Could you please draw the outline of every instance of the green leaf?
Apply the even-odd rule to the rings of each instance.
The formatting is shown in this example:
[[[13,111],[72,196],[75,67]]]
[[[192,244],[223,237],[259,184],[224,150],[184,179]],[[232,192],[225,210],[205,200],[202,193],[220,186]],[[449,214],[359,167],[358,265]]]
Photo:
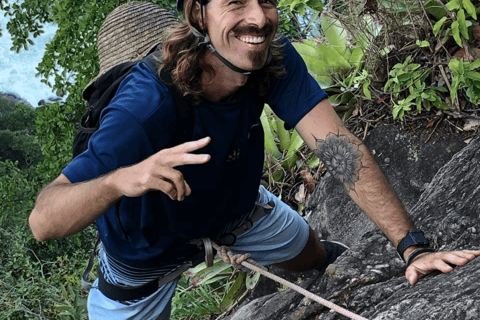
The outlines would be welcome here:
[[[319,44],[316,49],[318,54],[321,59],[327,63],[327,67],[331,68],[335,71],[344,70],[350,70],[351,66],[346,59],[333,48],[324,44]]]
[[[448,65],[449,69],[453,72],[459,74],[460,72],[460,60],[458,59],[451,59]]]
[[[419,64],[413,63],[408,65],[408,70],[413,71],[417,69],[422,65]]]
[[[471,2],[470,0],[462,0],[462,3],[464,8],[470,16],[472,16],[473,19],[477,20],[477,18],[476,11],[474,6]]]
[[[365,54],[364,53],[363,49],[360,47],[355,47],[352,51],[352,52],[348,61],[351,65],[358,66],[363,62]]]
[[[354,96],[352,92],[344,92],[340,94],[330,95],[328,99],[330,103],[334,106],[343,105],[347,104]]]
[[[253,276],[247,275],[246,280],[246,288],[250,290],[254,288],[254,287],[258,281],[261,275],[260,273],[256,272],[252,275]]]
[[[272,175],[272,177],[273,181],[278,182],[279,182],[283,179],[284,175],[284,171],[282,170],[279,170],[275,171]]]
[[[246,272],[240,272],[231,288],[228,291],[225,295],[220,304],[221,307],[224,311],[246,291],[245,281],[246,277]]]
[[[265,146],[266,153],[272,156],[277,159],[280,159],[282,155],[281,154],[276,145],[274,136],[267,117],[266,112],[264,109],[260,118],[264,130]]]
[[[427,0],[425,4],[425,10],[429,13],[433,15],[437,20],[441,19],[441,18],[446,16],[446,11],[442,8],[444,7],[440,6],[436,0]]]
[[[454,21],[451,26],[452,30],[452,34],[457,44],[461,47],[463,47],[462,42],[460,36],[459,26],[459,22],[458,21]]]
[[[409,72],[410,73],[404,73],[399,75],[398,78],[399,82],[403,84],[409,83],[408,82],[409,80],[413,80],[413,74]]]
[[[317,75],[321,75],[330,78],[329,74],[326,71],[326,70],[328,66],[327,62],[320,59],[318,58],[320,58],[317,54],[315,57],[303,56],[302,57],[304,61],[307,66],[309,71],[314,73]]]
[[[459,82],[458,77],[454,77],[452,81],[451,88],[450,92],[451,102],[454,103],[456,97],[457,91],[459,87]]]
[[[422,100],[419,96],[416,100],[416,103],[417,111],[420,113],[422,109]]]
[[[449,2],[445,5],[448,10],[452,11],[460,8],[460,4],[455,0],[453,0]]]
[[[326,14],[322,14],[320,18],[320,23],[324,34],[327,40],[328,44],[336,50],[339,55],[344,56],[347,49],[347,39],[346,41],[347,36],[345,31],[340,22],[336,19],[332,18]]]
[[[403,109],[397,105],[394,105],[392,113],[394,119],[397,119],[399,117],[400,113],[401,111],[402,113],[402,121],[403,119]]]
[[[330,87],[331,85],[332,87],[333,82],[330,76],[319,75],[314,77],[317,82],[320,86],[321,88],[325,89]]]
[[[362,88],[363,88],[363,92],[365,96],[367,99],[371,99],[371,94],[368,88],[370,84],[370,81],[366,81],[365,83],[364,81]]]
[[[424,108],[428,111],[430,111],[431,107],[431,102],[427,100],[426,100],[422,102],[424,103],[423,104]]]
[[[208,281],[215,277],[220,273],[230,268],[232,268],[231,266],[220,259],[214,261],[214,265],[212,267],[206,268],[202,270],[195,275],[195,279],[196,277],[202,280],[197,284],[200,285],[204,284]]]
[[[480,68],[480,58],[479,58],[475,60],[469,64],[469,70],[476,70],[474,69]]]
[[[296,8],[296,9],[299,13],[300,16],[305,16],[306,5],[303,3],[299,3],[299,4]]]
[[[279,142],[280,150],[283,151],[287,150],[290,144],[290,133],[285,129],[284,125],[284,121],[275,116],[276,130],[277,136],[279,140]]]
[[[395,78],[389,78],[391,79],[387,80],[386,85],[385,83],[384,90],[382,91],[386,92],[387,92],[387,91],[391,85],[395,82]]]
[[[471,86],[467,89],[466,94],[467,96],[472,103],[478,105],[480,102],[480,88],[473,86]]]
[[[448,89],[444,86],[440,86],[442,87],[434,87],[433,89],[437,91],[444,92],[448,92]]]
[[[417,40],[416,43],[417,46],[422,47],[429,47],[430,45],[430,43],[428,41],[424,40],[423,41]]]
[[[466,71],[464,77],[465,75],[465,78],[471,79],[476,81],[480,81],[480,73],[478,72],[470,71]]]
[[[466,23],[464,10],[462,9],[460,9],[457,14],[457,20],[459,24],[459,29],[463,37],[468,40],[469,38],[469,36]]]
[[[313,169],[317,168],[318,167],[320,163],[320,159],[315,155],[313,154],[311,159],[308,163],[308,166]]]
[[[290,145],[287,152],[284,163],[283,162],[284,168],[288,169],[292,168],[295,164],[297,160],[296,152],[303,146],[304,142],[303,140],[296,130],[294,130],[290,139]]]

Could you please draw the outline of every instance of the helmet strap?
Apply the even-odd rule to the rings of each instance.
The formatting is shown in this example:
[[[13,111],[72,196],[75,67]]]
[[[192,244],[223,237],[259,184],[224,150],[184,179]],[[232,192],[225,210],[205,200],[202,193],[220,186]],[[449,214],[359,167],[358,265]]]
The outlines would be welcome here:
[[[202,0],[199,0],[200,8],[201,12],[202,26],[202,32],[199,32],[196,28],[192,27],[192,32],[197,39],[198,37],[201,41],[197,46],[206,45],[209,50],[216,55],[219,60],[223,63],[230,69],[233,71],[247,75],[251,74],[252,71],[247,70],[237,67],[220,55],[211,42],[207,32],[205,31],[204,26],[205,26],[204,19],[204,11],[203,7]]]

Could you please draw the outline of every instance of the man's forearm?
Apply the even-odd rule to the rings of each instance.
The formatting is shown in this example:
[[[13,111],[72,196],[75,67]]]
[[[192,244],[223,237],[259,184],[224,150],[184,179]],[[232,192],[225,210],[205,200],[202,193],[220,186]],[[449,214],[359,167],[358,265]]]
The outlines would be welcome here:
[[[362,143],[359,148],[363,155],[362,161],[363,165],[359,171],[359,177],[353,189],[347,192],[350,196],[360,207],[379,227],[396,247],[400,240],[410,231],[414,229],[414,225],[401,202],[370,153]]]
[[[330,133],[324,139],[315,139],[315,152],[322,160],[331,174],[343,184],[345,190],[360,207],[380,228],[395,246],[414,226],[400,201],[364,144],[346,130],[344,133]]]
[[[43,189],[38,196],[37,201],[29,219],[29,224],[36,239],[40,241],[67,236],[81,231],[87,227],[99,217],[121,197],[112,180],[112,175],[110,174],[86,182],[71,184],[65,176],[61,176],[48,186]]]

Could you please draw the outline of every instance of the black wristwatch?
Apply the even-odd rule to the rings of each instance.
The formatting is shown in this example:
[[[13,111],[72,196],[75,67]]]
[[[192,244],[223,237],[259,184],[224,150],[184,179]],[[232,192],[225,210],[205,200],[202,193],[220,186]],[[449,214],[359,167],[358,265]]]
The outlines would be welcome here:
[[[406,249],[412,246],[415,246],[421,248],[425,248],[430,247],[430,245],[429,241],[425,236],[423,232],[419,230],[413,230],[415,231],[411,231],[398,243],[397,248],[398,254],[400,255],[401,259],[405,261],[404,257],[404,253]]]

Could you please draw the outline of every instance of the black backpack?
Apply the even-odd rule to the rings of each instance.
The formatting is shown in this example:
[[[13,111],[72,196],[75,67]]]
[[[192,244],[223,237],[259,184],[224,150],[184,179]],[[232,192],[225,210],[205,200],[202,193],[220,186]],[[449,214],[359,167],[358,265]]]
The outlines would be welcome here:
[[[91,136],[98,130],[101,118],[101,113],[104,108],[107,107],[117,92],[119,85],[137,63],[144,62],[156,75],[161,65],[159,57],[161,57],[161,48],[159,47],[152,50],[152,52],[143,59],[138,61],[128,62],[115,66],[97,79],[92,85],[87,88],[83,94],[84,99],[88,101],[87,110],[77,125],[77,130],[73,144],[73,159],[88,148],[88,142]],[[169,88],[173,97],[176,112],[177,122],[176,131],[174,140],[177,145],[187,141],[191,140],[193,133],[193,110],[191,106],[171,84],[169,72],[163,72],[161,81],[169,85]]]

